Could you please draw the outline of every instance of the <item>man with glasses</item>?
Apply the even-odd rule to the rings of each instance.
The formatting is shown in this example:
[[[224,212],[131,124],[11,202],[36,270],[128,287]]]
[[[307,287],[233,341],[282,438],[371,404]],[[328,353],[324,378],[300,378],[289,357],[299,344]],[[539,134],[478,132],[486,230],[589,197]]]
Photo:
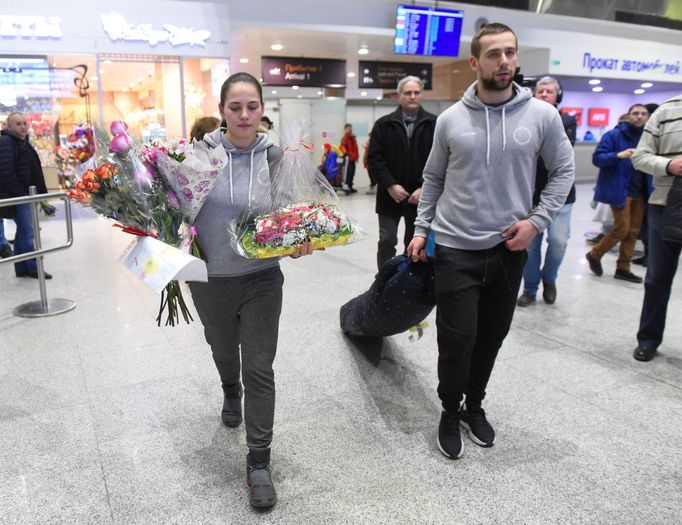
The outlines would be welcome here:
[[[371,179],[377,182],[378,188],[376,195],[376,212],[379,218],[379,236],[377,260],[378,269],[396,254],[397,234],[400,221],[404,217],[405,228],[404,243],[406,248],[414,233],[414,224],[422,183],[422,172],[432,146],[436,116],[424,110],[421,104],[423,87],[422,80],[414,76],[406,76],[398,82],[397,89],[400,107],[392,113],[377,120],[371,132],[368,153],[368,171]]]

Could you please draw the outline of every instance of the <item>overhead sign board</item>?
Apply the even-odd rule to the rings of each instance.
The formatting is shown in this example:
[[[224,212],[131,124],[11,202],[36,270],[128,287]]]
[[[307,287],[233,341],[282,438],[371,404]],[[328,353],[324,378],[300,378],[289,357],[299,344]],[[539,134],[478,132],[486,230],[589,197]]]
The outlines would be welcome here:
[[[342,60],[311,58],[287,57],[261,57],[263,85],[284,86],[317,87],[346,87],[346,62]]]
[[[421,79],[424,83],[424,89],[428,90],[432,89],[432,64],[427,63],[394,62],[378,61],[359,61],[359,88],[370,88],[395,90],[399,80],[407,76],[415,76]]]

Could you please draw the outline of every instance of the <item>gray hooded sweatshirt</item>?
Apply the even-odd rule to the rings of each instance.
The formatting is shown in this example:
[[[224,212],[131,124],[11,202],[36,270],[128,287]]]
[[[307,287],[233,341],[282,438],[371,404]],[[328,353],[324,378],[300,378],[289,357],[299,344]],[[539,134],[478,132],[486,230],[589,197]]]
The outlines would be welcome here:
[[[208,260],[207,267],[209,277],[231,277],[244,275],[279,266],[279,258],[256,259],[248,259],[239,255],[231,245],[234,239],[228,232],[228,225],[233,219],[239,222],[251,212],[255,214],[270,212],[271,202],[271,180],[269,164],[281,157],[281,149],[273,147],[268,160],[268,148],[273,145],[267,134],[259,133],[255,142],[249,147],[242,149],[237,148],[225,139],[224,129],[219,128],[209,134],[205,135],[203,140],[211,147],[224,147],[228,155],[228,163],[216,184],[208,196],[195,221],[200,244]]]
[[[415,228],[415,235],[426,237],[432,229],[437,243],[452,248],[467,250],[489,249],[503,241],[501,233],[520,220],[528,219],[540,232],[547,228],[563,205],[574,180],[574,154],[558,113],[552,105],[532,97],[531,92],[514,83],[514,98],[501,106],[493,107],[486,105],[477,98],[475,82],[466,91],[463,98],[440,115],[437,120],[433,145],[423,173],[423,182]],[[532,205],[538,155],[543,158],[548,171],[548,182],[536,207]]]

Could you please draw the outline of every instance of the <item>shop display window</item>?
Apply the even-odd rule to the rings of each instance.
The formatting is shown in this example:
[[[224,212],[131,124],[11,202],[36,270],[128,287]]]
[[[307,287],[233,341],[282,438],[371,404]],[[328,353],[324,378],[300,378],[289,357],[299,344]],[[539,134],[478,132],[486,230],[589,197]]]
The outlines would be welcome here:
[[[186,125],[188,132],[195,120],[205,116],[214,116],[220,118],[218,110],[221,86],[230,74],[229,62],[223,59],[185,58],[183,62]]]

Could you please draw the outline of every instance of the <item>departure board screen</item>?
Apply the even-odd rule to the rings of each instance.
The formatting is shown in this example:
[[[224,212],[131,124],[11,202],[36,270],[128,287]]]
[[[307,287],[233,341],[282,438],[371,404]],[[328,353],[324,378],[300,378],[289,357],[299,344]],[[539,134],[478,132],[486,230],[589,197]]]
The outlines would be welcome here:
[[[406,5],[398,5],[397,12],[394,48],[395,54],[446,56],[458,56],[464,11],[460,10],[454,10]]]

